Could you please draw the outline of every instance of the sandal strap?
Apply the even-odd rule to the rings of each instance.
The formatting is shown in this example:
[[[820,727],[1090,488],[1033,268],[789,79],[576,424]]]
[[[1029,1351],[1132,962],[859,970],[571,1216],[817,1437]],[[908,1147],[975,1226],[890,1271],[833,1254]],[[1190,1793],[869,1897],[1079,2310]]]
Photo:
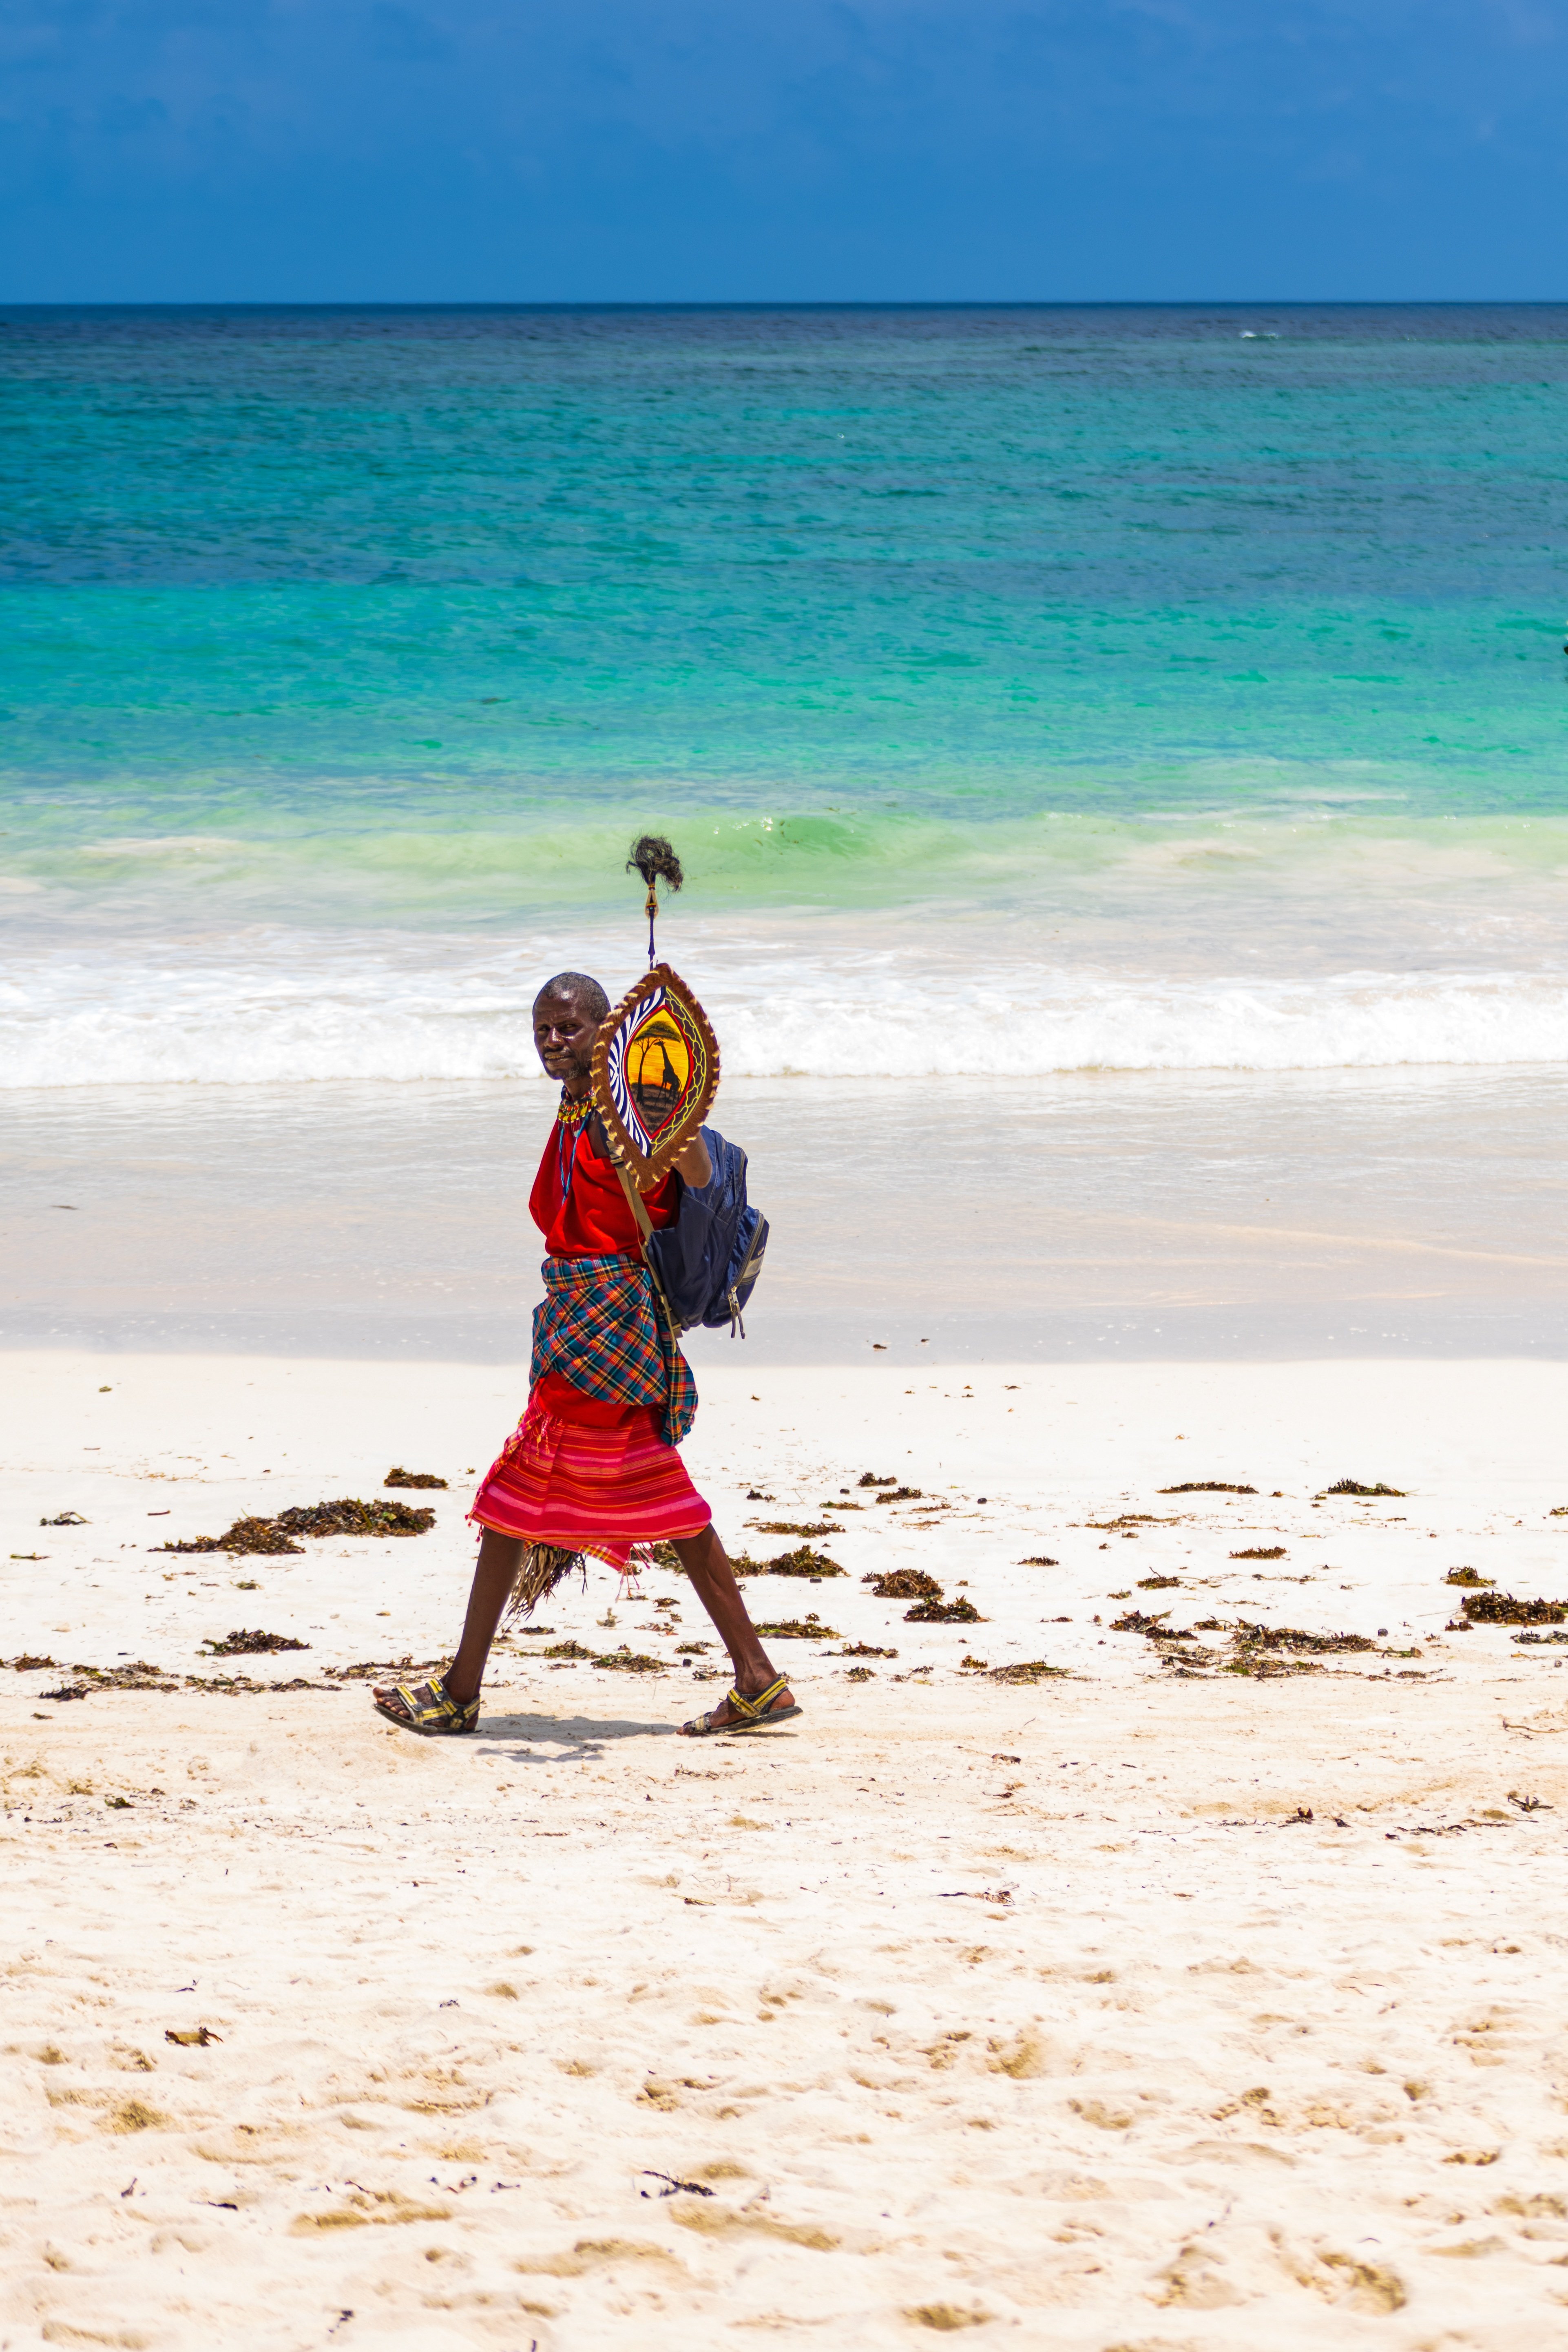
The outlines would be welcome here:
[[[759,1719],[766,1715],[772,1704],[787,1686],[787,1676],[780,1675],[763,1690],[748,1697],[732,1687],[728,1696],[728,1704],[742,1717],[750,1722]]]
[[[477,1717],[479,1703],[478,1698],[465,1704],[456,1701],[447,1687],[444,1677],[437,1675],[426,1684],[416,1686],[395,1685],[395,1695],[408,1711],[411,1720],[420,1726],[446,1720],[464,1721],[471,1717]]]

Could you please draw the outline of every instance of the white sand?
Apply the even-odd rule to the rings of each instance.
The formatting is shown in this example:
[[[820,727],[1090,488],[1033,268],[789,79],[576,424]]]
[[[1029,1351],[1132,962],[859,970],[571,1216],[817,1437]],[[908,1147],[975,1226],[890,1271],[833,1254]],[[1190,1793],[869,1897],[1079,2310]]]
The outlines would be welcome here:
[[[485,1463],[521,1398],[520,1377],[484,1369],[37,1354],[5,1358],[5,1522],[7,1562],[6,1655],[47,1652],[60,1665],[5,1678],[7,2189],[0,2350],[47,2344],[528,2349],[753,2342],[899,2346],[981,2322],[1004,2340],[1057,2347],[1542,2347],[1568,2337],[1568,2066],[1560,2053],[1568,1647],[1442,1633],[1463,1563],[1518,1594],[1568,1594],[1568,1373],[1560,1366],[1450,1363],[710,1373],[690,1464],[738,1548],[784,1549],[746,1519],[811,1519],[865,1470],[899,1475],[951,1508],[866,1507],[829,1543],[848,1579],[752,1584],[758,1616],[805,1616],[899,1654],[854,1685],[837,1642],[780,1642],[808,1712],[767,1740],[678,1743],[671,1726],[722,1686],[530,1660],[523,1639],[500,1659],[479,1738],[420,1744],[374,1718],[363,1686],[226,1696],[183,1681],[237,1670],[264,1683],[367,1659],[437,1657],[453,1634],[468,1578],[467,1465]],[[166,1534],[219,1533],[237,1512],[375,1489],[392,1461],[452,1477],[435,1534],[405,1542],[313,1542],[298,1560],[149,1556]],[[1292,1680],[1174,1672],[1112,1615],[1171,1604],[1173,1623],[1244,1617],[1389,1638]],[[679,1580],[659,1575],[607,1627],[613,1578],[547,1612],[556,1637],[665,1654],[709,1631]],[[900,1564],[927,1567],[986,1622],[918,1628],[858,1580]],[[178,1686],[47,1702],[78,1661],[107,1668],[143,1659]],[[308,1653],[204,1663],[199,1642],[241,1625],[295,1634]],[[1071,1670],[1021,1688],[959,1666],[964,1655]],[[1410,1490],[1372,1506],[1310,1499],[1342,1475]],[[1258,1497],[1158,1496],[1181,1477],[1250,1482]],[[1177,1517],[1136,1533],[1086,1525],[1129,1510]]]

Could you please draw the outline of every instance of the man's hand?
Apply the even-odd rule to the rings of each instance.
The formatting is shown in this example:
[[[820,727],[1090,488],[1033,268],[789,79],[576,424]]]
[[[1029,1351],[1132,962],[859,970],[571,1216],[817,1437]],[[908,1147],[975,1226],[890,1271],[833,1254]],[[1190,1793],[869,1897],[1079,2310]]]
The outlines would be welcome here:
[[[711,1180],[713,1170],[707,1149],[699,1131],[684,1148],[674,1162],[675,1170],[688,1184],[700,1188]]]

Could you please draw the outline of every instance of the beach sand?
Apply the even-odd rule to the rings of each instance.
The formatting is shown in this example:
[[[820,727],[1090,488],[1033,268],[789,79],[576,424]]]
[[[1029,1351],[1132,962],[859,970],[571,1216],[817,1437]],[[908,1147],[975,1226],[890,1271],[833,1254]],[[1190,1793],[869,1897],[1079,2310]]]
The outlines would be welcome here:
[[[763,2343],[913,2345],[942,2333],[1094,2352],[1323,2346],[1540,2347],[1568,2332],[1568,2062],[1561,2044],[1563,1820],[1568,1810],[1568,1646],[1449,1632],[1462,1566],[1517,1595],[1568,1597],[1568,1370],[1557,1363],[1474,1361],[707,1368],[689,1463],[732,1547],[763,1559],[809,1539],[848,1573],[748,1584],[760,1620],[819,1620],[820,1636],[776,1640],[806,1712],[766,1738],[684,1743],[673,1727],[721,1692],[707,1623],[677,1574],[651,1573],[633,1601],[600,1570],[498,1654],[480,1737],[421,1743],[379,1721],[352,1665],[443,1655],[467,1591],[469,1493],[522,1401],[519,1368],[59,1351],[6,1356],[6,1653],[51,1662],[4,1678],[7,2197],[0,2347],[383,2345],[423,2352]],[[307,1541],[300,1558],[155,1553],[251,1512],[378,1491],[392,1463],[449,1478],[429,1535]],[[978,1621],[915,1625],[864,1576],[923,1568]],[[1234,1642],[1237,1622],[1355,1635],[1373,1646],[1310,1652]],[[288,1634],[307,1651],[216,1658],[202,1645],[239,1627]],[[566,1643],[658,1658],[645,1675],[538,1654]],[[1164,1608],[1196,1637],[1165,1645],[1110,1621]],[[1313,1500],[1345,1476],[1402,1495]],[[864,1472],[922,1491],[879,1505]],[[1258,1493],[1162,1493],[1208,1479]]]

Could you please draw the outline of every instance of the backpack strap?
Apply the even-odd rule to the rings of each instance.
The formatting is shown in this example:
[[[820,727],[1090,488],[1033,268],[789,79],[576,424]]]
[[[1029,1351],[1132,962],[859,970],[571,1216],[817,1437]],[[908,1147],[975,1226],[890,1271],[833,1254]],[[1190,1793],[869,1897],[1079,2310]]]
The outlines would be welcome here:
[[[644,1200],[632,1177],[623,1153],[606,1134],[609,1156],[635,1219],[641,1240],[641,1255],[649,1276],[661,1311],[673,1340],[679,1342],[680,1335],[658,1273],[648,1257],[648,1244],[654,1230]]]

